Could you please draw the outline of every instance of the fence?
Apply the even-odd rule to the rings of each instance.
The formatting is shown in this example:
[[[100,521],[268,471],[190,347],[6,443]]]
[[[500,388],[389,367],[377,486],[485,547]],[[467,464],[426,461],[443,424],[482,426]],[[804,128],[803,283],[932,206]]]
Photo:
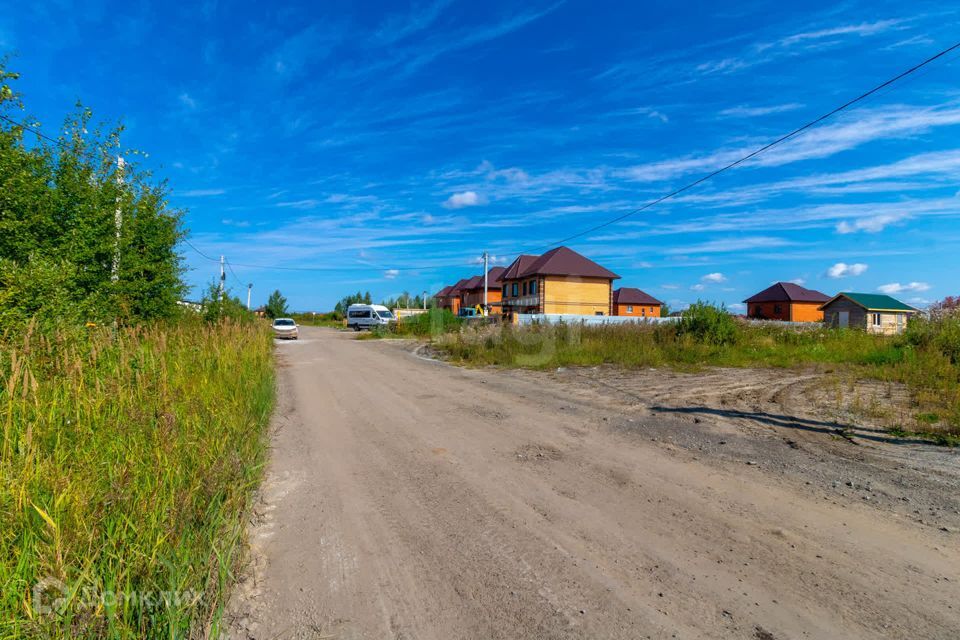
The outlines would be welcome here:
[[[646,317],[624,316],[604,316],[569,314],[516,314],[517,324],[526,325],[538,323],[549,324],[565,323],[570,324],[577,323],[587,325],[641,324],[653,324],[670,323],[678,321],[680,317]]]

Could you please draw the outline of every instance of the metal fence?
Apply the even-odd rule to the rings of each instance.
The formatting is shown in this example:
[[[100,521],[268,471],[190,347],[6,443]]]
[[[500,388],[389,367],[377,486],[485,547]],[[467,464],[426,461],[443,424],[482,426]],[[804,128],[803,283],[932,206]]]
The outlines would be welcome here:
[[[517,324],[522,325],[527,325],[539,323],[544,324],[555,324],[559,323],[593,325],[646,324],[655,324],[670,323],[678,321],[680,317],[645,317],[623,316],[605,316],[570,314],[516,314]]]

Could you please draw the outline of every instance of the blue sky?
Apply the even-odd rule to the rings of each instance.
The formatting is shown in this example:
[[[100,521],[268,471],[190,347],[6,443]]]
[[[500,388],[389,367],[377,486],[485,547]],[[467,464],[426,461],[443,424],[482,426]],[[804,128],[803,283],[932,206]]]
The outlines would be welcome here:
[[[236,292],[252,281],[255,304],[279,287],[297,310],[325,310],[345,293],[368,289],[378,298],[438,288],[478,271],[477,258],[486,248],[500,264],[623,213],[730,161],[954,43],[960,32],[960,8],[944,2],[717,3],[491,2],[346,3],[193,3],[8,2],[0,15],[0,51],[10,53],[30,113],[51,133],[79,98],[101,119],[126,123],[125,145],[149,152],[148,164],[172,186],[171,204],[186,209],[192,243],[212,257],[223,253],[234,265],[229,281]],[[702,297],[732,306],[776,280],[794,280],[823,291],[885,291],[917,304],[959,293],[960,203],[960,69],[956,53],[789,143],[678,198],[568,245],[622,275],[618,285],[639,287],[677,307]],[[192,286],[210,282],[219,268],[184,246]],[[274,267],[319,268],[315,271],[284,271]]]

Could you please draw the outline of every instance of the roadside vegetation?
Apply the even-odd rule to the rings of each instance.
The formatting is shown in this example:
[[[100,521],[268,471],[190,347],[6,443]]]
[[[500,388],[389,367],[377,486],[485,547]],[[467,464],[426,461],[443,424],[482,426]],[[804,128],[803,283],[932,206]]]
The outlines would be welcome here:
[[[399,322],[379,326],[359,335],[357,339],[400,338],[423,338],[446,334],[459,330],[464,324],[464,320],[455,316],[449,309],[432,308],[424,313],[402,318]]]
[[[766,325],[759,326],[742,323],[718,307],[700,302],[690,307],[678,323],[650,325],[581,326],[577,325],[489,326],[435,335],[434,345],[455,362],[476,365],[541,368],[611,364],[627,367],[675,367],[689,371],[708,366],[731,367],[776,367],[817,366],[824,372],[905,384],[912,394],[917,408],[917,423],[910,430],[928,433],[930,438],[948,445],[960,443],[960,314],[942,314],[931,319],[916,318],[909,323],[906,333],[895,337],[871,335],[862,331],[829,329],[816,325],[806,328]]]
[[[32,330],[0,349],[0,383],[3,389],[2,488],[0,492],[0,616],[4,621],[0,636],[48,638],[97,637],[124,638],[204,636],[216,631],[230,576],[240,553],[248,496],[259,479],[265,451],[265,427],[273,404],[272,337],[262,323],[225,321],[211,325],[196,319],[163,325],[125,328],[115,333],[102,327],[82,334],[42,334]]]
[[[167,187],[138,166],[138,152],[119,149],[120,128],[98,129],[89,111],[81,108],[67,121],[55,144],[38,138],[24,127],[0,121],[0,425],[0,638],[171,638],[216,636],[227,587],[241,551],[248,496],[260,477],[265,451],[265,429],[273,402],[272,337],[266,323],[257,323],[237,298],[211,284],[199,312],[177,304],[185,291],[177,243],[184,236],[181,211],[167,207]],[[0,113],[33,124],[12,86],[17,78],[0,64]]]

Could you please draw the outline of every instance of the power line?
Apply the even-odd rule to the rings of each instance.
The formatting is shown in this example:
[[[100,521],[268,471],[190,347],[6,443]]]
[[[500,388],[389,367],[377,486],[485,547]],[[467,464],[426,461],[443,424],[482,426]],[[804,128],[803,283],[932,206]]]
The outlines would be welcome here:
[[[37,128],[31,125],[21,122],[0,113],[0,119],[4,120],[14,125],[30,131],[39,137],[49,141],[58,146],[62,146],[63,142],[50,137],[45,134]]]
[[[628,218],[693,188],[787,141],[800,135],[811,128],[917,71],[960,47],[960,41],[865,92],[851,100],[742,157],[673,191],[621,215],[543,247],[545,249],[561,245],[572,240],[587,235]]]

